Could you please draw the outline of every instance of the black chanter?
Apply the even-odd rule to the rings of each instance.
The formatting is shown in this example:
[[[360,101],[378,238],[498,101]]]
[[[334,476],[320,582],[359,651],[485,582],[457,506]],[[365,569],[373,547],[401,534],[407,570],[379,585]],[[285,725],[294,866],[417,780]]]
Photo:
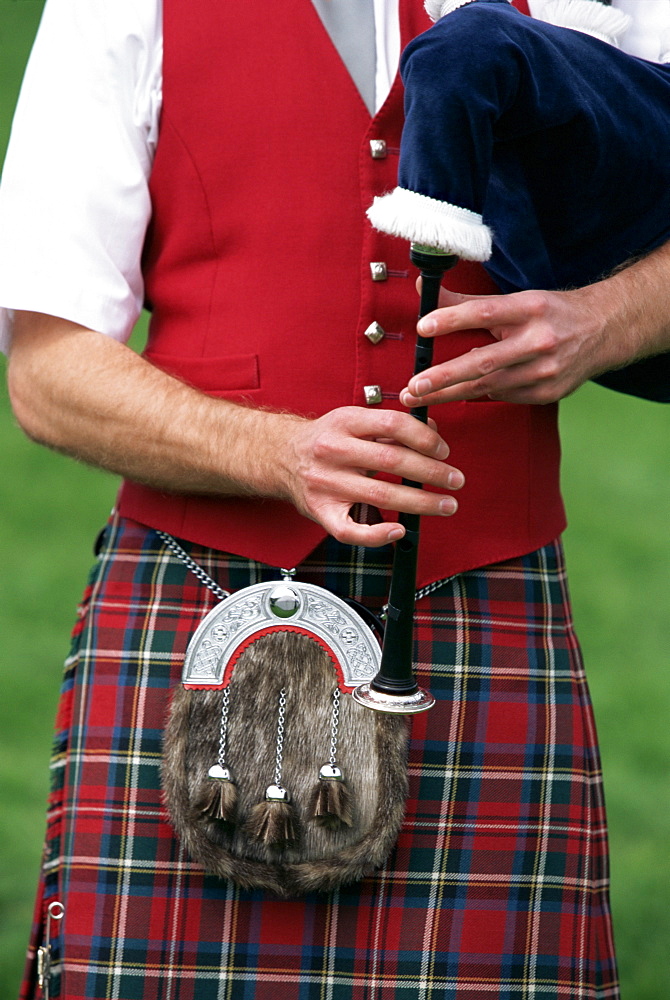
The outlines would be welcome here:
[[[373,680],[356,688],[353,693],[354,699],[367,707],[383,712],[403,714],[415,714],[429,709],[434,703],[434,698],[417,684],[412,667],[413,628],[420,518],[419,514],[401,513],[398,519],[405,529],[405,534],[395,547],[385,633],[380,668]],[[420,269],[422,280],[419,317],[423,317],[437,308],[441,283],[444,273],[456,265],[458,257],[428,246],[412,243],[410,253],[411,262]],[[432,365],[433,340],[417,335],[414,370],[414,375],[420,374]],[[427,406],[412,409],[412,415],[423,423],[427,422]],[[421,488],[419,483],[403,479],[403,485]]]

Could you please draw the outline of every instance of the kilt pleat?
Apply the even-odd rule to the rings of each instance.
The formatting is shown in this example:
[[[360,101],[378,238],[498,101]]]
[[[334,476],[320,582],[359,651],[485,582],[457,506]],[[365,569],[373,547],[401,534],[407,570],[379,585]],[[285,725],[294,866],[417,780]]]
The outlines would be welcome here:
[[[436,708],[412,720],[407,811],[398,844],[384,868],[357,884],[287,902],[260,891],[244,891],[206,874],[185,855],[167,820],[160,790],[161,739],[171,691],[178,682],[188,638],[217,600],[148,528],[113,519],[78,614],[57,717],[43,874],[22,1000],[37,998],[34,964],[46,907],[54,899],[65,904],[65,916],[53,931],[52,999],[80,1000],[472,1000],[476,998],[600,1000],[619,997],[609,914],[606,830],[596,736],[584,673],[570,615],[560,546],[556,543],[523,557],[444,581],[417,603],[415,659],[419,682],[437,696]],[[298,578],[355,598],[378,613],[388,594],[390,551],[347,548],[329,539],[298,570]],[[183,543],[194,559],[224,588],[232,590],[278,576],[276,569]]]

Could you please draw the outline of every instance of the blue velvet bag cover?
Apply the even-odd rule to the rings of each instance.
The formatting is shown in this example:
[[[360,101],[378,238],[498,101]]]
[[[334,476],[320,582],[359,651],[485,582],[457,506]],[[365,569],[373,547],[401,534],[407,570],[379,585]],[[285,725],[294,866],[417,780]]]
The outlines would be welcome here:
[[[376,200],[368,213],[376,228],[481,261],[503,293],[533,288],[553,290],[584,286],[600,279],[630,259],[646,254],[670,239],[670,67],[635,58],[594,36],[524,16],[504,0],[471,0],[451,12],[408,45],[402,57],[401,70],[406,90],[406,119],[401,148],[398,189]],[[661,401],[670,401],[670,353],[640,362],[597,379],[613,388]]]

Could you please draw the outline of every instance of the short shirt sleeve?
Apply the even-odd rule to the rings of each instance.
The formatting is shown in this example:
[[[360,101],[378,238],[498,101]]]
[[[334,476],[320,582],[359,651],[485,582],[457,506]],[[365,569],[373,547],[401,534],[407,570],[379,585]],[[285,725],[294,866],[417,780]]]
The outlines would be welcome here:
[[[12,310],[31,310],[61,317],[121,340],[127,339],[142,306],[143,292],[140,258],[150,211],[148,180],[157,133],[161,82],[161,19],[157,0],[48,0],[20,93],[0,188],[0,347],[6,349]]]

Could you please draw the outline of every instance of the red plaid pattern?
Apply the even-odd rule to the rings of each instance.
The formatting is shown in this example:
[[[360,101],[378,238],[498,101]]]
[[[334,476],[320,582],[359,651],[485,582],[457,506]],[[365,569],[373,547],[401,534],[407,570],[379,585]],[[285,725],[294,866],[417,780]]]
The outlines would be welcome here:
[[[162,729],[171,689],[178,683],[187,640],[216,599],[153,533],[128,521],[109,525],[106,540],[84,601],[65,675],[57,726],[43,883],[22,999],[36,997],[34,958],[46,905],[56,898],[65,904],[65,918],[55,929],[51,996],[69,1000],[424,1000],[476,998],[590,1000],[618,997],[608,903],[606,837],[598,756],[588,694],[569,614],[560,549],[555,544],[522,558],[447,580],[419,600],[416,619],[416,656],[419,681],[439,699],[435,709],[413,719],[407,816],[396,850],[384,869],[355,886],[284,902],[258,891],[244,892],[205,874],[185,856],[166,819],[158,784]],[[379,610],[387,595],[390,551],[351,549],[329,540],[299,569],[298,576]],[[220,585],[231,590],[278,576],[277,570],[184,544],[191,554]]]

